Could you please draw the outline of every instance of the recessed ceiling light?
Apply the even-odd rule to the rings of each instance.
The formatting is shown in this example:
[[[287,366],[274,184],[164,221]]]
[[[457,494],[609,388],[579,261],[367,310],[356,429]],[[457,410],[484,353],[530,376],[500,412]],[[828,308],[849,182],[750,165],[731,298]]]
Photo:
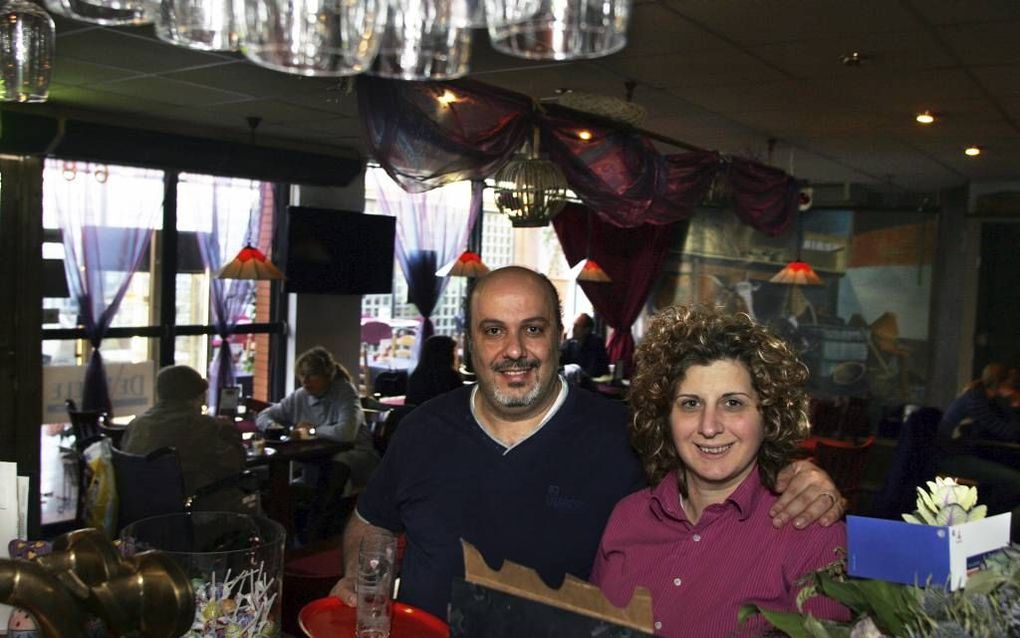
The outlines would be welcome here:
[[[858,67],[862,65],[862,63],[869,59],[868,57],[858,51],[851,51],[841,56],[840,60],[843,65],[853,67]]]
[[[965,155],[972,157],[978,156],[982,153],[982,149],[978,145],[973,145],[964,149]]]
[[[592,139],[592,133],[588,130],[581,129],[577,133],[577,137],[584,141],[588,141]]]
[[[933,112],[929,110],[924,111],[919,113],[915,116],[915,119],[918,123],[926,125],[934,123],[936,120],[936,116]]]

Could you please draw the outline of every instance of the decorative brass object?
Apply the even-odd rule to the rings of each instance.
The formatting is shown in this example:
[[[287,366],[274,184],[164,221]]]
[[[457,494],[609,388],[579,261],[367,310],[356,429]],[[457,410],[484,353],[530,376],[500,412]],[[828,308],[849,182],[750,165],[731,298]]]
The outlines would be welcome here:
[[[15,605],[31,612],[46,638],[86,638],[84,623],[88,613],[102,618],[109,630],[123,636],[150,638],[174,638],[188,631],[194,618],[194,595],[190,582],[182,568],[167,556],[155,551],[142,552],[124,559],[109,540],[97,529],[82,529],[65,534],[54,541],[52,553],[38,557],[33,561],[0,559],[0,602]]]
[[[567,184],[565,176],[556,164],[539,156],[539,129],[535,127],[530,155],[526,158],[511,160],[494,175],[495,184],[494,189],[495,203],[500,212],[508,216],[513,227],[538,227],[547,226],[553,217],[561,211],[567,202]]]

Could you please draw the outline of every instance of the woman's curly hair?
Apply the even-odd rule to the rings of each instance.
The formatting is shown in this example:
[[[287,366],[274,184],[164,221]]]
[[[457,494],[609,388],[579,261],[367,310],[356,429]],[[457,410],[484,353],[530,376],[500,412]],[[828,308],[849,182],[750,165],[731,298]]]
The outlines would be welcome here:
[[[632,406],[631,441],[640,456],[651,483],[656,486],[668,473],[685,468],[672,439],[670,417],[677,389],[690,366],[707,365],[719,360],[738,360],[746,366],[758,396],[764,431],[764,440],[756,458],[762,483],[773,490],[777,473],[787,464],[792,453],[808,432],[807,397],[803,389],[809,372],[787,343],[745,314],[731,314],[706,306],[674,306],[663,311],[652,319],[648,330],[635,355],[636,372],[631,383],[629,401]],[[684,473],[677,472],[681,493],[688,495]]]

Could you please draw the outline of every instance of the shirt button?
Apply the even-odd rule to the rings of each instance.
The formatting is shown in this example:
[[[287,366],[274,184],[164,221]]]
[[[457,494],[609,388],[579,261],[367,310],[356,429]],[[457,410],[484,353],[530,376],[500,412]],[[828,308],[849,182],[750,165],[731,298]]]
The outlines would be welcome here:
[[[692,537],[693,541],[696,542],[700,542],[701,538],[702,538],[700,534],[694,534]]]
[[[654,624],[654,628],[657,630],[661,630],[662,626],[662,624],[660,621],[656,621]]]
[[[682,582],[681,578],[677,577],[679,578],[674,578],[673,583],[676,586],[680,586]]]

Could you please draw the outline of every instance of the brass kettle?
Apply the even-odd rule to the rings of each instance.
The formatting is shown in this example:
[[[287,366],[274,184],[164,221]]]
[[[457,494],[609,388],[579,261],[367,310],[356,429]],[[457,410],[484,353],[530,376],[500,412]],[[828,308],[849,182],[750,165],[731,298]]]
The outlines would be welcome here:
[[[32,613],[45,638],[86,638],[85,623],[88,613],[100,617],[110,631],[125,637],[174,638],[187,632],[194,621],[194,594],[189,580],[183,569],[169,557],[157,551],[148,551],[124,558],[104,535],[96,529],[81,529],[63,535],[54,540],[52,553],[40,556],[31,561],[0,559],[0,602],[22,607]]]

